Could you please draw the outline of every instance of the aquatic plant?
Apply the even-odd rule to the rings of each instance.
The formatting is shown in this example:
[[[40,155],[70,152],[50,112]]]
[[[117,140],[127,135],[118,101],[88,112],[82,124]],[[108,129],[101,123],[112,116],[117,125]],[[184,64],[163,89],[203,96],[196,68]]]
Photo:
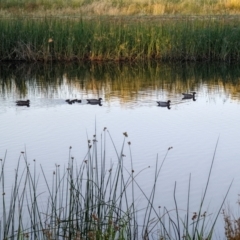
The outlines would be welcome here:
[[[31,62],[36,61],[132,61],[144,61],[148,60],[169,61],[218,61],[231,62],[240,60],[240,44],[238,40],[240,37],[240,26],[238,18],[230,20],[224,17],[210,17],[202,18],[184,17],[177,19],[171,18],[167,19],[163,18],[144,18],[140,20],[137,19],[100,17],[88,20],[83,18],[45,18],[33,19],[35,18],[0,19],[1,40],[0,51],[0,61],[18,60]]]
[[[224,208],[222,213],[223,215],[225,226],[225,235],[227,240],[239,240],[240,238],[240,222],[239,213],[237,214],[232,212],[230,207],[230,205],[228,209]],[[240,201],[238,198],[237,204],[240,205]]]
[[[46,192],[39,191],[39,174],[37,170],[37,163],[33,159],[33,168],[27,158],[26,150],[21,153],[15,171],[15,176],[12,188],[6,187],[5,173],[6,153],[1,162],[0,180],[2,193],[1,223],[0,234],[2,239],[25,239],[29,238],[44,239],[149,239],[156,235],[158,239],[202,239],[211,239],[216,221],[222,206],[222,204],[209,229],[205,229],[206,212],[202,210],[215,157],[214,153],[205,189],[198,211],[194,213],[190,213],[189,209],[191,177],[189,183],[185,220],[182,216],[181,211],[178,207],[176,196],[176,183],[174,189],[174,198],[175,206],[168,211],[166,207],[161,214],[154,202],[158,179],[167,156],[172,147],[168,148],[164,158],[160,164],[157,157],[153,178],[152,188],[148,196],[138,182],[142,172],[147,170],[149,166],[135,173],[131,150],[131,142],[127,141],[128,133],[124,132],[123,143],[119,152],[117,150],[111,135],[105,127],[101,135],[100,153],[96,134],[93,135],[93,139],[87,141],[87,152],[79,166],[72,154],[72,147],[69,147],[69,157],[67,166],[62,172],[60,164],[56,164],[52,176],[52,181],[49,180],[41,165],[41,174],[44,180]],[[116,152],[116,159],[109,164],[107,160],[107,150],[109,140]],[[130,168],[125,167],[124,160],[126,150],[128,145],[130,160]],[[136,190],[142,194],[143,200],[139,210],[136,196]]]

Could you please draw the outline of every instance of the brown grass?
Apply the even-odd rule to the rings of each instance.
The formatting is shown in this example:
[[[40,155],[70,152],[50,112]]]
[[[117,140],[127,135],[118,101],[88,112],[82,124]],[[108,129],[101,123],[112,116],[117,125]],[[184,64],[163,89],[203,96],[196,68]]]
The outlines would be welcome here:
[[[223,210],[223,214],[225,225],[225,235],[227,239],[228,240],[240,240],[240,217],[235,217],[233,214],[232,215],[230,210],[227,211]],[[240,200],[237,201],[238,205],[240,205]]]
[[[20,2],[16,0],[12,0],[10,5],[8,0],[1,0],[0,5],[0,17],[8,16],[9,14],[12,16],[21,15],[48,16],[53,16],[66,15],[73,16],[81,14],[82,15],[119,15],[123,16],[130,15],[157,15],[180,14],[184,15],[195,14],[203,15],[234,14],[240,14],[240,0],[183,0],[179,1],[175,0],[156,0],[152,1],[148,0],[134,0],[130,1],[124,0],[104,0],[100,1],[96,0],[89,1],[77,0],[41,1],[33,1],[25,0]]]

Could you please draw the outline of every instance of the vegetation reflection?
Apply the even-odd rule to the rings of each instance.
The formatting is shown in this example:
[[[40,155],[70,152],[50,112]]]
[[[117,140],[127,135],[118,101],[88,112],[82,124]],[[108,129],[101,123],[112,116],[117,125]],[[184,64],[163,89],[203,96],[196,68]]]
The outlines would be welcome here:
[[[29,94],[33,96],[39,94],[44,97],[50,98],[59,97],[64,87],[70,95],[73,90],[78,93],[83,92],[87,94],[104,97],[104,101],[109,101],[116,97],[120,99],[122,103],[130,101],[139,98],[156,98],[156,92],[164,91],[166,95],[181,94],[182,92],[197,91],[201,91],[203,86],[207,85],[208,93],[224,93],[233,99],[239,100],[240,86],[240,66],[236,65],[216,64],[164,64],[156,62],[149,62],[140,64],[123,64],[111,63],[105,64],[101,63],[77,64],[69,64],[65,65],[57,64],[52,65],[36,64],[31,65],[27,64],[1,64],[0,69],[0,80],[1,86],[0,93],[3,98],[11,94],[15,97],[22,98],[29,96]]]

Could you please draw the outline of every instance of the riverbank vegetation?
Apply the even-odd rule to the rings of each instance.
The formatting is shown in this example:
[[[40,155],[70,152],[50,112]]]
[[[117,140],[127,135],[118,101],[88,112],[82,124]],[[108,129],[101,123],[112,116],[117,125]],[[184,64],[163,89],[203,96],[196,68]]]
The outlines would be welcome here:
[[[147,19],[137,19],[100,17],[89,20],[81,18],[62,18],[58,19],[54,18],[28,19],[24,18],[10,19],[0,19],[1,38],[0,53],[0,61],[11,61],[15,60],[22,61],[98,61],[144,61],[148,60],[169,61],[220,61],[231,62],[240,60],[240,21],[238,18],[229,20],[229,17],[207,17],[203,19],[188,17],[173,19],[169,18],[165,19],[145,18]]]
[[[135,15],[158,15],[195,14],[199,15],[238,14],[240,13],[240,2],[237,0],[134,0],[132,1],[122,0],[79,0],[9,0],[1,0],[0,5],[0,16],[13,16],[20,15],[27,16],[25,15],[38,16],[61,16],[63,15],[67,16],[92,15]]]
[[[158,204],[160,199],[156,202],[155,197],[158,180],[165,160],[172,147],[168,148],[164,157],[161,161],[157,158],[152,175],[152,187],[147,194],[139,182],[142,175],[149,171],[150,165],[139,171],[135,171],[131,151],[131,143],[128,139],[128,132],[123,132],[124,140],[119,152],[118,151],[108,130],[104,128],[99,139],[95,134],[87,140],[86,153],[82,160],[75,158],[72,154],[72,147],[69,148],[69,157],[67,167],[56,163],[52,171],[46,171],[43,166],[39,169],[37,161],[27,159],[26,150],[21,153],[15,169],[13,173],[12,183],[6,174],[5,165],[7,165],[7,153],[1,160],[1,166],[0,179],[2,196],[1,201],[1,239],[8,239],[98,239],[179,239],[212,239],[216,222],[221,210],[229,189],[227,191],[219,210],[211,219],[211,224],[208,223],[210,216],[204,209],[204,202],[208,187],[216,151],[213,156],[203,195],[200,200],[199,208],[195,212],[191,212],[189,208],[191,191],[191,175],[189,178],[188,189],[186,193],[186,210],[179,209],[176,196],[177,187],[175,182],[173,196],[174,204],[170,210],[166,207],[160,208]],[[111,145],[116,153],[114,158],[108,159],[107,151]],[[128,164],[126,162],[128,152]]]

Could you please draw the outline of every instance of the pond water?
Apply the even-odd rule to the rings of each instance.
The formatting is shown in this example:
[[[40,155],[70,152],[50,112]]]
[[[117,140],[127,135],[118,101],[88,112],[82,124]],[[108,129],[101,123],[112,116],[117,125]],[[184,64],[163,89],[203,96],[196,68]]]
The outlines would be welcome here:
[[[232,180],[234,180],[225,204],[236,212],[238,196],[240,192],[240,176],[239,172],[240,156],[240,126],[240,66],[236,65],[186,64],[162,64],[153,62],[145,64],[119,64],[115,63],[103,64],[99,63],[91,64],[68,64],[64,65],[50,64],[45,65],[9,64],[0,64],[0,98],[1,102],[0,109],[1,124],[0,129],[0,158],[3,158],[7,150],[6,163],[5,167],[7,183],[11,183],[19,156],[21,151],[26,151],[29,163],[35,158],[38,167],[41,164],[47,176],[51,176],[56,164],[62,166],[67,165],[70,145],[72,148],[72,154],[78,162],[82,162],[87,152],[87,140],[92,139],[96,130],[98,142],[105,126],[111,135],[118,151],[120,152],[124,138],[123,132],[127,132],[131,147],[134,168],[136,172],[150,166],[139,175],[138,181],[146,192],[151,188],[156,158],[162,161],[169,147],[173,147],[169,152],[160,175],[156,196],[156,204],[174,209],[173,191],[175,181],[177,185],[176,195],[180,209],[186,209],[189,176],[191,172],[191,211],[197,211],[203,194],[214,153],[215,147],[217,146],[209,187],[204,207],[209,214],[216,214]],[[87,104],[86,99],[103,97],[102,106]],[[191,99],[182,100],[182,93],[196,91],[196,102]],[[30,106],[16,106],[15,101],[22,99],[30,99]],[[170,108],[157,106],[156,101],[166,101],[171,100]],[[117,161],[112,146],[108,152],[108,161]],[[82,102],[69,105],[65,99],[82,99]],[[126,150],[126,168],[131,167],[129,159],[130,155]],[[224,234],[224,228],[218,228],[216,235]],[[44,189],[45,185],[40,182],[38,187]],[[219,221],[223,218],[220,214]]]

